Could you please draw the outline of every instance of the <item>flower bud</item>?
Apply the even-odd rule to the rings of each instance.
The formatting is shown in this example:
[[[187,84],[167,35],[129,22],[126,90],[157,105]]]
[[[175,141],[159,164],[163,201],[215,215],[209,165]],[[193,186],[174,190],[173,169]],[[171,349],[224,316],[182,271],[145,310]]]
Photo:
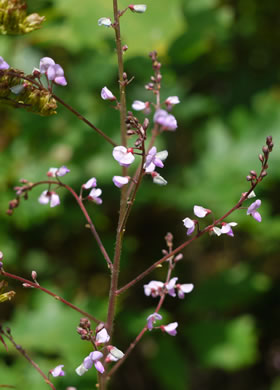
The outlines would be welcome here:
[[[33,270],[31,274],[33,280],[36,281],[37,277],[37,272]]]
[[[99,19],[98,22],[98,26],[102,26],[109,27],[112,25],[111,19],[106,17],[103,17]]]

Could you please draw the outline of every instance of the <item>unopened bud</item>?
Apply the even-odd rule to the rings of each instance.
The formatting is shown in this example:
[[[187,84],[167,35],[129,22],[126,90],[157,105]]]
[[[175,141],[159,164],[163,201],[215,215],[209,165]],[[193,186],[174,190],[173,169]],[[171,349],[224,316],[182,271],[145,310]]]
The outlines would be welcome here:
[[[89,320],[90,319],[83,317],[85,318],[81,318],[80,321],[79,325],[80,327],[85,329],[88,328],[88,330],[91,326],[91,324]]]
[[[33,286],[28,283],[23,283],[22,286],[26,288],[35,288]]]
[[[164,256],[168,254],[168,252],[165,248],[164,250],[163,248],[162,253]]]
[[[122,50],[124,52],[126,52],[128,49],[128,45],[123,45]]]
[[[147,118],[145,118],[143,124],[143,129],[146,130],[147,130],[147,129],[149,125],[149,119]]]
[[[270,146],[270,145],[272,142],[272,136],[268,136],[266,139],[266,145],[269,146]]]
[[[247,176],[246,177],[247,182],[248,181],[252,181],[252,177],[249,175]]]
[[[274,145],[272,141],[268,147],[270,153],[271,152],[273,148]]]
[[[255,178],[257,175],[257,173],[253,170],[250,171],[251,176]]]
[[[259,176],[264,177],[267,175],[267,171],[265,169],[261,174],[261,175]]]
[[[267,155],[269,151],[269,150],[267,146],[263,146],[262,150],[265,155]]]
[[[264,160],[264,158],[262,154],[259,154],[259,159],[262,163]]]
[[[174,262],[177,262],[183,259],[183,254],[182,253],[178,254],[174,259]]]
[[[127,73],[125,72],[123,72],[123,79],[126,80],[127,80]]]
[[[33,280],[36,281],[37,277],[37,272],[33,270],[31,274]]]

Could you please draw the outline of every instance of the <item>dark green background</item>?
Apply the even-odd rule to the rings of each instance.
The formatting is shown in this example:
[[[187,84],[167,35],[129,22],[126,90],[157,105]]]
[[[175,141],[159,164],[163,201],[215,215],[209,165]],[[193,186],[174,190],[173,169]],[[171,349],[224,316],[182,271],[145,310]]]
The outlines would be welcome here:
[[[274,136],[275,148],[270,160],[269,175],[256,191],[262,201],[261,212],[264,221],[260,224],[240,210],[228,220],[238,222],[234,237],[203,237],[184,251],[184,260],[179,263],[174,273],[181,283],[195,283],[195,290],[182,301],[168,297],[163,311],[164,323],[179,321],[178,334],[175,339],[158,331],[147,334],[116,376],[112,389],[197,390],[276,390],[280,389],[279,239],[280,231],[279,205],[280,49],[279,2],[248,0],[149,0],[147,12],[143,15],[128,13],[122,18],[123,41],[129,48],[125,55],[125,68],[129,77],[136,76],[128,89],[128,106],[136,99],[147,100],[153,97],[143,88],[152,73],[148,52],[155,49],[159,51],[163,76],[162,99],[177,94],[182,102],[174,110],[179,126],[176,132],[165,133],[157,142],[158,149],[168,149],[169,156],[161,173],[168,181],[168,187],[157,187],[147,176],[137,197],[137,202],[129,220],[122,260],[121,284],[126,283],[160,257],[166,231],[172,231],[177,245],[187,238],[181,219],[192,216],[192,208],[195,203],[211,209],[218,218],[236,203],[248,186],[245,178],[250,169],[260,170],[258,156],[268,134]],[[5,270],[29,277],[34,268],[38,273],[40,283],[104,320],[109,281],[105,263],[85,224],[82,214],[69,194],[60,191],[62,206],[53,209],[39,204],[36,199],[44,188],[34,190],[11,218],[5,214],[9,200],[14,197],[13,188],[21,177],[33,181],[44,179],[49,167],[67,165],[72,171],[64,180],[77,190],[89,177],[96,176],[103,193],[103,206],[89,205],[89,210],[108,250],[112,255],[118,211],[119,190],[112,185],[111,177],[121,172],[111,155],[112,147],[60,105],[57,116],[44,118],[18,110],[0,110],[0,248],[5,256]],[[72,105],[119,143],[119,114],[100,98],[100,90],[105,85],[117,95],[118,89],[113,30],[96,26],[98,18],[112,15],[110,0],[33,0],[28,2],[30,12],[39,12],[48,19],[41,30],[22,37],[0,37],[0,53],[11,66],[30,72],[43,56],[49,56],[64,67],[68,87],[56,87],[55,93]],[[94,389],[94,368],[80,379],[73,371],[90,351],[90,345],[80,340],[75,330],[80,315],[40,292],[21,288],[20,284],[9,280],[9,287],[17,292],[15,300],[1,304],[1,321],[11,326],[14,337],[46,372],[58,364],[64,364],[68,376],[53,380],[58,390],[70,385],[82,390]],[[143,326],[147,315],[153,312],[157,301],[143,295],[143,285],[153,279],[163,280],[166,270],[162,267],[121,297],[113,343],[124,351]],[[12,384],[23,390],[48,389],[35,370],[10,347],[8,355],[0,345],[0,384]],[[130,2],[122,0],[119,7],[126,7]]]

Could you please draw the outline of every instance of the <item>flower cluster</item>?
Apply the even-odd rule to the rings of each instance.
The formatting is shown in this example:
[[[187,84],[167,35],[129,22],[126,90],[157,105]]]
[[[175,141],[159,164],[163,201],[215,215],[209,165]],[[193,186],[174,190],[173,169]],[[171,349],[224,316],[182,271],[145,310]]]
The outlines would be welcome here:
[[[176,283],[178,279],[177,277],[173,277],[168,283],[164,283],[160,281],[150,281],[148,284],[144,285],[144,292],[146,296],[151,296],[154,298],[160,296],[164,294],[167,294],[173,297],[176,297],[176,291],[177,289],[178,298],[182,299],[184,298],[184,294],[189,293],[193,290],[194,286],[193,284],[182,284]]]
[[[90,324],[89,320],[85,319],[81,319],[79,327],[77,329],[78,333],[80,334],[82,339],[91,340],[95,346],[96,350],[91,352],[83,361],[81,365],[76,369],[76,373],[80,376],[84,374],[94,365],[97,371],[103,374],[105,369],[101,361],[105,355],[105,362],[114,362],[120,360],[124,355],[122,351],[115,347],[111,345],[105,345],[110,341],[110,337],[106,329],[102,323],[98,325],[95,331],[95,336],[90,328]],[[101,351],[97,349],[101,347]]]
[[[162,331],[167,333],[172,336],[174,336],[177,334],[177,330],[176,329],[178,326],[178,322],[174,322],[166,325],[162,325],[159,327]],[[159,313],[155,312],[147,317],[147,327],[150,331],[155,328],[154,326],[157,320],[162,320],[162,316]]]

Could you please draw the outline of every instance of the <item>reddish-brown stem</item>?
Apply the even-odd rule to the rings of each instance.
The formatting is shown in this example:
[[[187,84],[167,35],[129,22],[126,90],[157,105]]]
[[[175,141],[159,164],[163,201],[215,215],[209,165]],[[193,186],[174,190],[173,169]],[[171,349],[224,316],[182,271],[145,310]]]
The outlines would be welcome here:
[[[2,330],[2,334],[9,339],[19,353],[32,365],[43,378],[46,384],[50,386],[53,389],[51,390],[56,390],[55,386],[52,383],[49,379],[40,368],[37,363],[36,363],[32,360],[24,349],[20,345],[16,344],[16,343],[13,338],[7,330],[6,332]]]
[[[31,286],[42,291],[51,296],[57,300],[65,304],[69,307],[78,312],[84,316],[90,319],[96,323],[98,323],[102,322],[90,314],[84,311],[71,303],[47,289],[43,287],[36,283],[32,282],[27,279],[21,277],[7,272],[2,268],[0,270],[0,275],[2,275],[5,277],[13,279]]]
[[[100,135],[108,142],[113,146],[117,146],[117,144],[108,136],[98,128],[94,125],[87,119],[81,114],[71,106],[67,103],[63,101],[63,100],[53,93],[52,94],[52,95],[56,101],[57,100],[60,103],[76,116],[77,118],[81,120],[94,130]]]
[[[134,285],[141,280],[161,264],[167,260],[170,256],[174,256],[187,246],[207,232],[211,231],[213,228],[215,226],[221,222],[233,212],[239,208],[242,204],[248,197],[248,196],[254,189],[260,180],[255,183],[256,184],[252,184],[251,189],[243,196],[241,198],[237,203],[237,204],[221,217],[213,222],[212,224],[207,226],[201,231],[200,231],[193,237],[183,243],[171,252],[164,256],[149,267],[130,282],[125,285],[116,291],[118,295],[122,293]]]
[[[101,240],[89,215],[83,203],[83,202],[76,192],[69,186],[59,181],[45,180],[46,181],[41,181],[34,183],[31,184],[25,187],[29,190],[41,184],[50,184],[48,185],[54,184],[58,185],[58,186],[66,188],[74,197],[76,200],[88,223],[91,231],[107,263],[109,269],[113,268],[112,267],[112,263],[108,254],[104,246],[103,245]]]

